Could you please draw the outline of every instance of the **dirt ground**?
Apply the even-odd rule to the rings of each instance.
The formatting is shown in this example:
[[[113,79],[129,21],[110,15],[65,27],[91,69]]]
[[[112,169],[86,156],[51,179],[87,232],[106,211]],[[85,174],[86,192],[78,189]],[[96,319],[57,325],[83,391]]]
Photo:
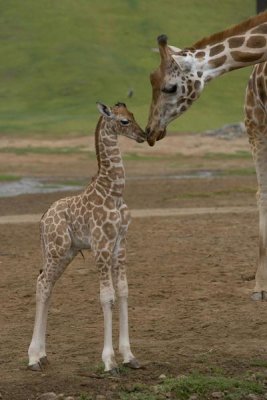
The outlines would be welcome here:
[[[134,218],[128,233],[128,276],[130,293],[129,304],[130,333],[133,352],[142,364],[142,370],[123,372],[118,380],[99,375],[103,337],[103,319],[99,302],[98,279],[91,254],[85,251],[85,261],[80,255],[75,259],[55,287],[48,322],[47,349],[50,362],[49,368],[43,373],[27,372],[27,349],[31,338],[35,306],[35,282],[41,265],[38,224],[12,224],[0,225],[0,308],[0,392],[4,400],[16,400],[35,399],[38,394],[51,391],[77,396],[83,393],[92,395],[103,394],[109,399],[119,399],[119,393],[134,382],[156,384],[161,374],[175,376],[198,370],[207,373],[220,369],[231,376],[245,373],[267,359],[266,329],[267,309],[265,302],[251,302],[250,296],[253,285],[251,277],[255,271],[258,251],[258,217],[256,211],[248,213],[211,214],[168,217]],[[136,209],[198,207],[255,206],[256,175],[217,175],[202,179],[175,179],[176,174],[208,169],[214,171],[236,168],[253,168],[251,159],[227,158],[223,160],[205,157],[196,140],[188,146],[195,149],[194,154],[181,155],[184,144],[177,139],[175,145],[178,150],[169,155],[160,149],[154,149],[155,158],[148,160],[143,158],[125,161],[128,177],[125,198],[130,207]],[[5,153],[0,156],[0,173],[13,173],[22,176],[45,176],[57,179],[92,176],[86,172],[95,168],[95,162],[82,154],[58,155],[15,154]],[[61,193],[0,198],[0,215],[11,215],[44,212],[51,202],[65,195]],[[238,149],[249,150],[245,137],[241,142],[222,143],[218,140],[209,151],[231,154]],[[118,355],[118,309],[114,309],[114,344]],[[175,139],[170,136],[172,149]]]

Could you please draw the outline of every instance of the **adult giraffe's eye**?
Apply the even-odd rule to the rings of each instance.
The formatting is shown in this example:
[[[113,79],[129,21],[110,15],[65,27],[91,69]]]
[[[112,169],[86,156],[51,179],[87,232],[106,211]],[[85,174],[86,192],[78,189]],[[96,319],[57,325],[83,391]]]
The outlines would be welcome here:
[[[164,89],[163,87],[161,91],[164,93],[171,94],[175,93],[177,90],[177,84],[173,84],[175,85],[165,86]]]
[[[122,119],[121,121],[120,119],[120,123],[123,125],[127,125],[131,122],[130,121],[126,119]]]

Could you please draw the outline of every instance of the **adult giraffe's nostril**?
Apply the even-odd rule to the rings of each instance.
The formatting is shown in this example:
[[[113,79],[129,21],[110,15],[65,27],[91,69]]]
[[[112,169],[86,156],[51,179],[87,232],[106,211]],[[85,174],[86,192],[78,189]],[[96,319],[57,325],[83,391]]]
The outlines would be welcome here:
[[[148,128],[147,126],[145,131],[147,135],[149,135],[151,130],[150,130],[149,126]]]

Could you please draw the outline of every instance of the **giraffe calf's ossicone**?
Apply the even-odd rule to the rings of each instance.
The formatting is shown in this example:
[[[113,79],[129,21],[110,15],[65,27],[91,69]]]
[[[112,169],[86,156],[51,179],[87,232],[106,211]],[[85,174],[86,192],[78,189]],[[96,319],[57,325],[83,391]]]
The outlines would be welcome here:
[[[101,115],[96,128],[95,137],[96,152],[98,163],[98,172],[84,192],[76,196],[69,197],[56,201],[46,212],[41,219],[40,226],[43,266],[37,279],[36,296],[36,311],[34,329],[31,343],[28,351],[29,357],[29,370],[41,370],[47,362],[45,344],[48,309],[53,286],[69,264],[78,253],[85,249],[89,249],[93,251],[97,268],[99,272],[100,288],[100,301],[102,306],[104,318],[104,346],[102,354],[102,359],[105,365],[105,371],[116,369],[117,365],[115,360],[112,342],[112,309],[115,299],[115,288],[118,292],[120,312],[119,350],[123,358],[123,363],[133,368],[138,368],[139,364],[131,352],[129,339],[128,324],[128,288],[125,262],[126,252],[125,248],[127,231],[130,221],[130,214],[128,208],[123,199],[123,192],[125,184],[125,174],[118,143],[118,135],[122,135],[135,140],[140,143],[146,140],[145,134],[136,122],[132,113],[127,110],[125,103],[118,103],[111,108],[99,102],[97,105]]]

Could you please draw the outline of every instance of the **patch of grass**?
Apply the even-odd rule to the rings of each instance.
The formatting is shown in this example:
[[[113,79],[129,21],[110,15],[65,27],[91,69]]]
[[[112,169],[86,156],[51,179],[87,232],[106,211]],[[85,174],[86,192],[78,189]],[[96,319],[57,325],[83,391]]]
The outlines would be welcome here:
[[[84,186],[88,184],[89,184],[89,179],[83,180],[68,180],[60,181],[59,185],[72,186]]]
[[[247,168],[233,168],[226,170],[220,171],[219,175],[222,176],[248,176],[255,175],[256,173],[255,168],[249,167]]]
[[[9,175],[1,174],[0,177],[0,182],[4,182],[15,181],[19,180],[22,178],[19,176],[13,175]]]
[[[160,390],[164,393],[169,392],[175,393],[178,398],[182,400],[186,400],[193,394],[197,394],[199,399],[206,399],[213,392],[224,392],[225,394],[224,399],[239,400],[251,393],[256,394],[262,394],[264,391],[264,385],[260,383],[241,379],[231,378],[220,376],[209,376],[197,374],[193,374],[193,375],[179,379],[176,378],[166,379],[163,384],[159,385]]]
[[[143,391],[139,393],[121,393],[120,395],[120,399],[123,400],[155,400],[160,399],[158,396],[154,395],[151,393],[147,393]]]
[[[119,393],[120,397],[120,400],[156,400],[160,398],[156,395],[157,394],[152,393],[151,389],[149,386],[140,384],[136,384],[131,387],[130,392],[129,393],[129,389],[126,393],[125,391]]]
[[[267,368],[267,360],[266,360],[254,359],[256,360],[251,360],[250,365],[252,367],[260,367]]]
[[[84,153],[85,151],[83,147],[54,147],[56,148],[48,147],[34,147],[28,146],[26,147],[6,147],[0,148],[0,153],[10,153],[19,155],[30,154],[69,154]]]
[[[93,400],[93,397],[90,395],[86,394],[82,394],[80,395],[78,400]]]
[[[259,395],[264,393],[264,383],[251,381],[244,378],[233,378],[222,376],[211,376],[194,373],[189,376],[186,376],[178,378],[168,378],[162,383],[153,387],[146,385],[140,385],[135,391],[134,388],[130,392],[122,391],[120,394],[120,400],[159,400],[165,398],[166,393],[169,397],[181,400],[188,400],[192,395],[196,395],[199,400],[207,400],[213,392],[222,392],[225,400],[240,400],[251,394]]]
[[[165,158],[160,155],[147,155],[135,153],[127,153],[123,154],[123,160],[136,161],[159,161]]]
[[[230,190],[211,191],[209,192],[192,192],[184,193],[180,194],[177,198],[211,198],[217,196],[225,196],[230,195],[234,193],[255,194],[256,192],[256,188],[252,188],[249,187],[245,188],[238,188]]]
[[[214,6],[214,0],[202,0],[200,5],[199,0],[180,0],[177,6],[177,0],[169,0],[163,8],[161,0],[119,0],[96,2],[82,0],[52,1],[40,2],[33,0],[12,0],[6,1],[0,15],[1,46],[0,51],[1,60],[0,71],[1,82],[0,93],[0,132],[11,134],[25,134],[76,135],[92,133],[99,117],[95,104],[98,99],[110,105],[118,101],[125,101],[142,126],[146,125],[151,97],[151,90],[148,75],[159,66],[159,55],[151,52],[151,48],[156,46],[156,39],[159,34],[164,33],[168,34],[170,43],[179,47],[188,47],[201,38],[222,30],[255,14],[255,4],[250,0],[224,0]],[[243,119],[244,91],[252,68],[245,68],[230,73],[215,80],[208,85],[194,107],[177,120],[172,123],[169,130],[176,131],[201,131],[217,127]],[[133,88],[134,94],[132,98],[127,98],[128,88]]]
[[[245,151],[237,151],[234,153],[216,153],[210,152],[205,154],[204,157],[206,159],[219,160],[225,160],[244,159],[251,159],[252,161],[252,157],[251,152]]]

